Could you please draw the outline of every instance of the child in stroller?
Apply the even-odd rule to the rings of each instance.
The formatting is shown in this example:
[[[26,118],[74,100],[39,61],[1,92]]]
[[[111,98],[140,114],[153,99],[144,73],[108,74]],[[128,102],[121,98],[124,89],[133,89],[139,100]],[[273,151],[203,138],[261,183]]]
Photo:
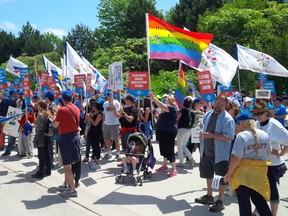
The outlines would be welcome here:
[[[144,134],[139,132],[135,132],[129,136],[127,142],[129,147],[129,151],[122,157],[123,167],[122,174],[117,176],[116,177],[116,183],[124,183],[126,177],[133,177],[135,186],[139,183],[140,186],[142,186],[143,181],[140,175],[140,171],[144,171],[144,177],[151,177],[152,173],[152,171],[148,172],[148,167],[154,166],[153,165],[153,149],[151,144],[147,138]],[[150,161],[151,159],[152,163],[151,165],[151,161],[149,165],[149,159]],[[148,146],[149,148],[146,147]]]

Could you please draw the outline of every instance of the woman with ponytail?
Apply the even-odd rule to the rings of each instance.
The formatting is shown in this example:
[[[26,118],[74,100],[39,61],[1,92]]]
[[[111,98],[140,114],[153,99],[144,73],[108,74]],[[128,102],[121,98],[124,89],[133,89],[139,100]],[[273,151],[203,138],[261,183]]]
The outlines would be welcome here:
[[[252,212],[250,199],[259,211],[258,211],[261,216],[273,216],[267,202],[270,197],[270,190],[268,182],[267,173],[268,165],[267,156],[272,150],[269,137],[264,131],[255,128],[254,123],[254,118],[252,114],[244,112],[236,117],[235,119],[243,131],[239,133],[236,137],[232,152],[232,156],[228,172],[224,178],[224,182],[229,183],[231,188],[236,191],[238,202],[240,216],[245,216],[252,215]]]

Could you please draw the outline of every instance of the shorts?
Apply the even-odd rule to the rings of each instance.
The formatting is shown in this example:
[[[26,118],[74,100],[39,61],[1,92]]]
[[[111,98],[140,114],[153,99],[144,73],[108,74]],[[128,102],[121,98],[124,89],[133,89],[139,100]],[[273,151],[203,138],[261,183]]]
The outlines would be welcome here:
[[[177,134],[174,134],[170,132],[164,131],[157,131],[157,137],[159,142],[160,154],[162,156],[165,158],[167,158],[167,160],[171,162],[175,162],[175,154],[174,150],[175,140]]]
[[[59,146],[62,158],[63,164],[64,165],[68,165],[78,161],[81,160],[81,153],[80,149],[81,145],[80,138],[78,132],[78,131],[74,132],[73,132],[65,134],[60,134],[59,141]]]
[[[111,139],[112,137],[112,140],[117,141],[118,141],[119,125],[120,124],[114,125],[109,125],[103,124],[102,127],[103,132],[103,136],[104,140]]]
[[[211,179],[214,177],[214,173],[217,175],[221,176],[225,176],[227,174],[229,166],[229,162],[227,161],[221,161],[216,164],[215,163],[215,158],[211,156],[208,157],[204,155],[201,159],[200,162],[200,168],[199,166],[200,173],[200,177],[202,178]]]

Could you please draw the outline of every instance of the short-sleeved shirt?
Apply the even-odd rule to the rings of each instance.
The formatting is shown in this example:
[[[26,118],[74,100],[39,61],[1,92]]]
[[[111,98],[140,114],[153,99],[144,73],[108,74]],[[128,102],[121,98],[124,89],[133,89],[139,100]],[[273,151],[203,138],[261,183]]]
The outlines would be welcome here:
[[[267,133],[256,128],[256,132],[258,140],[259,148],[258,153],[258,157],[256,153],[256,148],[255,139],[252,131],[250,130],[246,130],[242,132],[239,133],[236,137],[232,151],[232,154],[240,158],[244,158],[262,160],[266,160],[267,158],[267,153],[271,153],[272,149],[269,137]]]
[[[124,112],[127,113],[128,116],[132,116],[134,117],[133,121],[129,122],[124,116],[119,119],[120,123],[121,123],[121,127],[135,127],[137,123],[137,119],[138,113],[137,108],[134,106],[130,106],[132,107],[126,107],[124,108]]]
[[[204,155],[209,156],[215,156],[214,141],[214,139],[212,138],[206,139],[208,138],[204,138]],[[216,126],[217,122],[217,119],[219,114],[216,114],[214,111],[211,116],[210,120],[207,126],[206,132],[213,133],[215,133]]]
[[[104,110],[103,112],[105,116],[104,124],[107,125],[115,125],[119,124],[119,120],[115,115],[113,110],[111,110],[110,106],[110,102],[108,101],[106,101],[103,106]],[[120,109],[120,105],[119,101],[115,100],[114,99],[113,103],[116,110],[119,110]]]
[[[57,114],[55,121],[60,123],[59,126],[59,133],[60,135],[69,133],[77,131],[80,121],[80,111],[78,108],[78,107],[71,103],[68,104],[59,108]],[[68,106],[70,107],[72,111],[70,111],[70,109],[66,106]],[[72,112],[73,110],[73,114]],[[76,120],[77,118],[77,122]]]
[[[282,104],[278,105],[280,106],[274,106],[275,114],[276,115],[286,115],[286,109],[284,105]],[[274,118],[277,120],[284,126],[284,119],[286,118]]]
[[[178,130],[177,125],[177,112],[176,107],[172,105],[168,105],[169,112],[163,112],[159,114],[159,118],[156,125],[156,130],[161,131],[165,131],[170,132],[174,134],[177,134]]]
[[[182,108],[181,111],[181,116],[178,123],[178,128],[189,128],[190,114],[190,110],[186,108]]]

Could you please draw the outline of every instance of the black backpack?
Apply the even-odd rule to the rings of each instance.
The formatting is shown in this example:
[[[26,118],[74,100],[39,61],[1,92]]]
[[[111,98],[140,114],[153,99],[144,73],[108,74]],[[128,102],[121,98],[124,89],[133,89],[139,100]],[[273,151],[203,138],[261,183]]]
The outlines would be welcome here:
[[[195,128],[198,122],[197,113],[196,111],[192,110],[193,111],[189,111],[189,123],[188,127],[191,128]]]

